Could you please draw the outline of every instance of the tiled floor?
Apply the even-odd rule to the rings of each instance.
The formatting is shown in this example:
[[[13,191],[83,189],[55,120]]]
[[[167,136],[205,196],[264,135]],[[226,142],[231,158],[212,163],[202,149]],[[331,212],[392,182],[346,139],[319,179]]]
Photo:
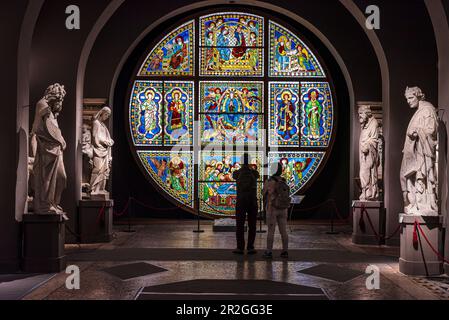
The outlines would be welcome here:
[[[266,234],[257,234],[256,247],[260,249],[258,257],[234,257],[231,252],[235,245],[234,233],[214,233],[210,224],[204,225],[205,233],[197,234],[192,232],[195,226],[194,222],[160,222],[134,227],[137,233],[123,233],[123,227],[116,226],[116,239],[110,244],[97,245],[67,246],[69,264],[80,266],[81,272],[81,289],[72,291],[65,288],[66,274],[62,272],[25,297],[25,299],[135,299],[143,288],[192,280],[267,280],[322,289],[328,299],[336,300],[349,299],[447,299],[442,290],[432,290],[427,283],[398,273],[398,248],[384,247],[355,246],[351,242],[351,233],[349,228],[345,226],[336,227],[341,233],[337,235],[327,235],[328,226],[314,225],[295,225],[290,235],[291,258],[287,260],[275,259],[265,262],[260,256],[266,243]],[[341,267],[337,272],[348,269],[364,272],[369,264],[375,264],[381,271],[380,290],[368,290],[366,286],[367,274],[356,276],[346,282],[342,282],[326,279],[326,274],[310,275],[299,271],[322,264]],[[132,265],[139,262],[143,262],[168,270],[126,280],[123,280],[103,270],[122,265]],[[275,245],[279,249],[280,237],[276,234]],[[183,288],[182,294],[189,294],[187,288]],[[192,255],[190,259],[186,252]],[[204,289],[207,294],[207,284]],[[207,256],[211,253],[213,258]]]

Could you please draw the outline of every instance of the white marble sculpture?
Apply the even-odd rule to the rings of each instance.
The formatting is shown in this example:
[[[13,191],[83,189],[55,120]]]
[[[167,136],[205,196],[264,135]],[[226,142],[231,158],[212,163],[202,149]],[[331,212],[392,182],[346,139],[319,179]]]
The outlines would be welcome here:
[[[92,172],[93,162],[93,155],[92,138],[91,127],[85,122],[82,127],[82,148],[83,158],[82,181],[82,194],[83,198],[88,198],[90,190],[90,181]]]
[[[379,153],[378,149],[379,143],[379,125],[377,120],[373,117],[370,106],[360,106],[358,111],[360,124],[361,124],[361,131],[359,143],[360,178],[362,191],[359,199],[362,201],[377,201],[379,197],[378,182]]]
[[[111,138],[110,134],[105,122],[111,116],[111,109],[108,107],[104,107],[93,117],[92,132],[93,162],[93,167],[90,186],[91,188],[91,198],[94,199],[109,200],[109,194],[106,190],[106,185],[109,178],[111,166],[112,166],[112,147],[115,143]]]
[[[410,107],[417,110],[410,121],[407,131],[403,152],[403,159],[400,173],[401,185],[404,201],[404,212],[407,214],[414,214],[426,216],[438,216],[437,191],[436,152],[438,140],[438,119],[435,107],[430,103],[425,100],[425,96],[419,87],[406,88],[405,96]]]
[[[55,84],[48,87],[43,98],[37,103],[36,107],[32,133],[35,144],[35,157],[33,167],[34,205],[34,213],[39,214],[63,214],[63,210],[60,205],[61,195],[66,186],[67,179],[64,165],[63,152],[66,148],[66,143],[59,128],[57,119],[61,111],[66,92],[63,85]]]

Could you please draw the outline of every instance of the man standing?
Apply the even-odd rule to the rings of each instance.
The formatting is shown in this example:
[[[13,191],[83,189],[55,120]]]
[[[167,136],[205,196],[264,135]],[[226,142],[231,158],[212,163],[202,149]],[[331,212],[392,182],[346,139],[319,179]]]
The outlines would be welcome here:
[[[244,228],[247,214],[248,216],[248,225],[249,233],[248,235],[247,254],[253,254],[257,253],[254,248],[254,244],[256,235],[257,221],[257,213],[258,209],[257,200],[257,183],[260,176],[258,172],[249,165],[250,162],[249,155],[245,153],[242,159],[242,165],[241,169],[233,173],[233,179],[236,180],[237,186],[236,220],[237,224],[236,236],[237,242],[237,249],[232,253],[239,254],[243,254],[245,249]]]

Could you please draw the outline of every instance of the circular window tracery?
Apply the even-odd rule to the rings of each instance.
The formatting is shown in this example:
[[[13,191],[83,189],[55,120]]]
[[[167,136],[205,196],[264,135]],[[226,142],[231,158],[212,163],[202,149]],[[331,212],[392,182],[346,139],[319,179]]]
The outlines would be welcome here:
[[[321,64],[314,53],[297,35],[285,27],[263,16],[238,12],[221,12],[198,17],[185,23],[174,29],[155,46],[146,57],[135,79],[130,96],[129,114],[130,134],[134,150],[138,156],[148,178],[175,204],[180,204],[194,213],[198,211],[213,217],[233,216],[235,211],[236,187],[232,177],[232,172],[239,169],[244,147],[249,148],[252,164],[261,172],[266,163],[280,162],[284,169],[283,175],[289,183],[293,194],[302,193],[322,166],[332,143],[334,112],[331,85]],[[259,181],[259,194],[263,186],[263,181]]]

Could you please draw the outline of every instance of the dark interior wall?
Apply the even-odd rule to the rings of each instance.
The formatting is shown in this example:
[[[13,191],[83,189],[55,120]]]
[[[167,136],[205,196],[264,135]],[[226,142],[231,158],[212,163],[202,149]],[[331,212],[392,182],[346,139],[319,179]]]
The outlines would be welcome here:
[[[25,0],[17,1],[0,1],[0,37],[3,44],[0,52],[1,60],[0,86],[1,85],[0,95],[2,103],[2,116],[4,120],[0,128],[0,144],[4,151],[0,157],[0,206],[2,209],[0,213],[0,272],[12,272],[19,269],[21,247],[19,223],[15,220],[15,202],[16,172],[18,153],[18,137],[16,133],[17,93],[17,60],[18,48],[21,26],[28,2]]]
[[[423,0],[405,0],[385,1],[357,0],[361,10],[372,4],[379,6],[381,14],[381,29],[376,32],[381,42],[386,55],[390,72],[390,96],[389,119],[384,119],[390,123],[386,133],[387,146],[386,151],[387,162],[386,169],[386,205],[388,218],[387,223],[387,234],[394,232],[398,225],[398,216],[403,210],[403,200],[399,175],[402,157],[402,151],[406,129],[414,111],[410,109],[404,97],[405,87],[410,86],[419,86],[425,92],[427,99],[435,105],[438,101],[438,60],[436,44],[432,24]],[[397,237],[390,243],[398,243]]]
[[[381,97],[381,85],[379,68],[375,55],[366,36],[352,17],[337,1],[297,1],[271,2],[285,8],[311,22],[329,39],[341,55],[349,70],[355,88],[356,100],[372,100],[379,101]],[[85,97],[108,97],[112,78],[122,56],[142,31],[152,23],[172,10],[190,2],[187,1],[171,1],[169,7],[165,4],[145,3],[128,0],[118,10],[99,36],[91,55],[86,73]],[[124,205],[129,194],[145,200],[149,203],[164,206],[173,206],[159,195],[145,179],[132,157],[126,137],[126,124],[123,118],[124,113],[128,106],[126,95],[130,81],[133,77],[133,70],[144,50],[136,49],[135,54],[129,59],[130,63],[126,65],[121,74],[119,84],[114,91],[114,134],[117,144],[114,150],[114,165],[113,180],[113,192],[119,208]],[[338,138],[331,157],[325,169],[309,191],[305,206],[315,205],[329,198],[336,198],[343,214],[349,212],[349,173],[348,169],[349,157],[349,118],[352,114],[349,99],[340,94],[339,113]],[[320,55],[329,55],[324,60],[329,68],[338,69],[337,63],[316,37],[311,34],[308,36]],[[142,49],[164,30],[177,25],[175,18],[155,31],[142,43]],[[337,92],[346,92],[344,77],[332,71]],[[323,208],[319,213],[309,216],[320,217],[325,216],[330,212],[330,208]],[[125,30],[123,27],[123,21],[134,21]],[[300,25],[291,20],[292,25]],[[119,169],[126,167],[126,172]],[[137,3],[140,10],[136,11]],[[356,43],[357,50],[353,50]]]
[[[76,182],[77,173],[76,169],[78,141],[76,135],[78,129],[76,122],[77,115],[76,104],[76,86],[78,62],[85,40],[97,19],[109,2],[108,0],[97,0],[93,1],[83,0],[74,1],[68,0],[46,0],[36,25],[32,46],[32,51],[30,83],[30,102],[33,106],[39,101],[48,85],[56,83],[64,84],[67,92],[61,115],[58,121],[64,137],[67,143],[67,148],[64,154],[64,159],[66,171],[68,177],[67,188],[63,194],[62,206],[67,213],[70,219],[68,224],[75,233],[77,228],[77,208],[80,197],[80,187]],[[75,4],[79,6],[81,15],[81,30],[68,30],[65,23],[67,17],[65,13],[67,6]],[[34,106],[31,111],[33,120],[34,112]],[[72,234],[68,234],[69,239],[73,238]]]

